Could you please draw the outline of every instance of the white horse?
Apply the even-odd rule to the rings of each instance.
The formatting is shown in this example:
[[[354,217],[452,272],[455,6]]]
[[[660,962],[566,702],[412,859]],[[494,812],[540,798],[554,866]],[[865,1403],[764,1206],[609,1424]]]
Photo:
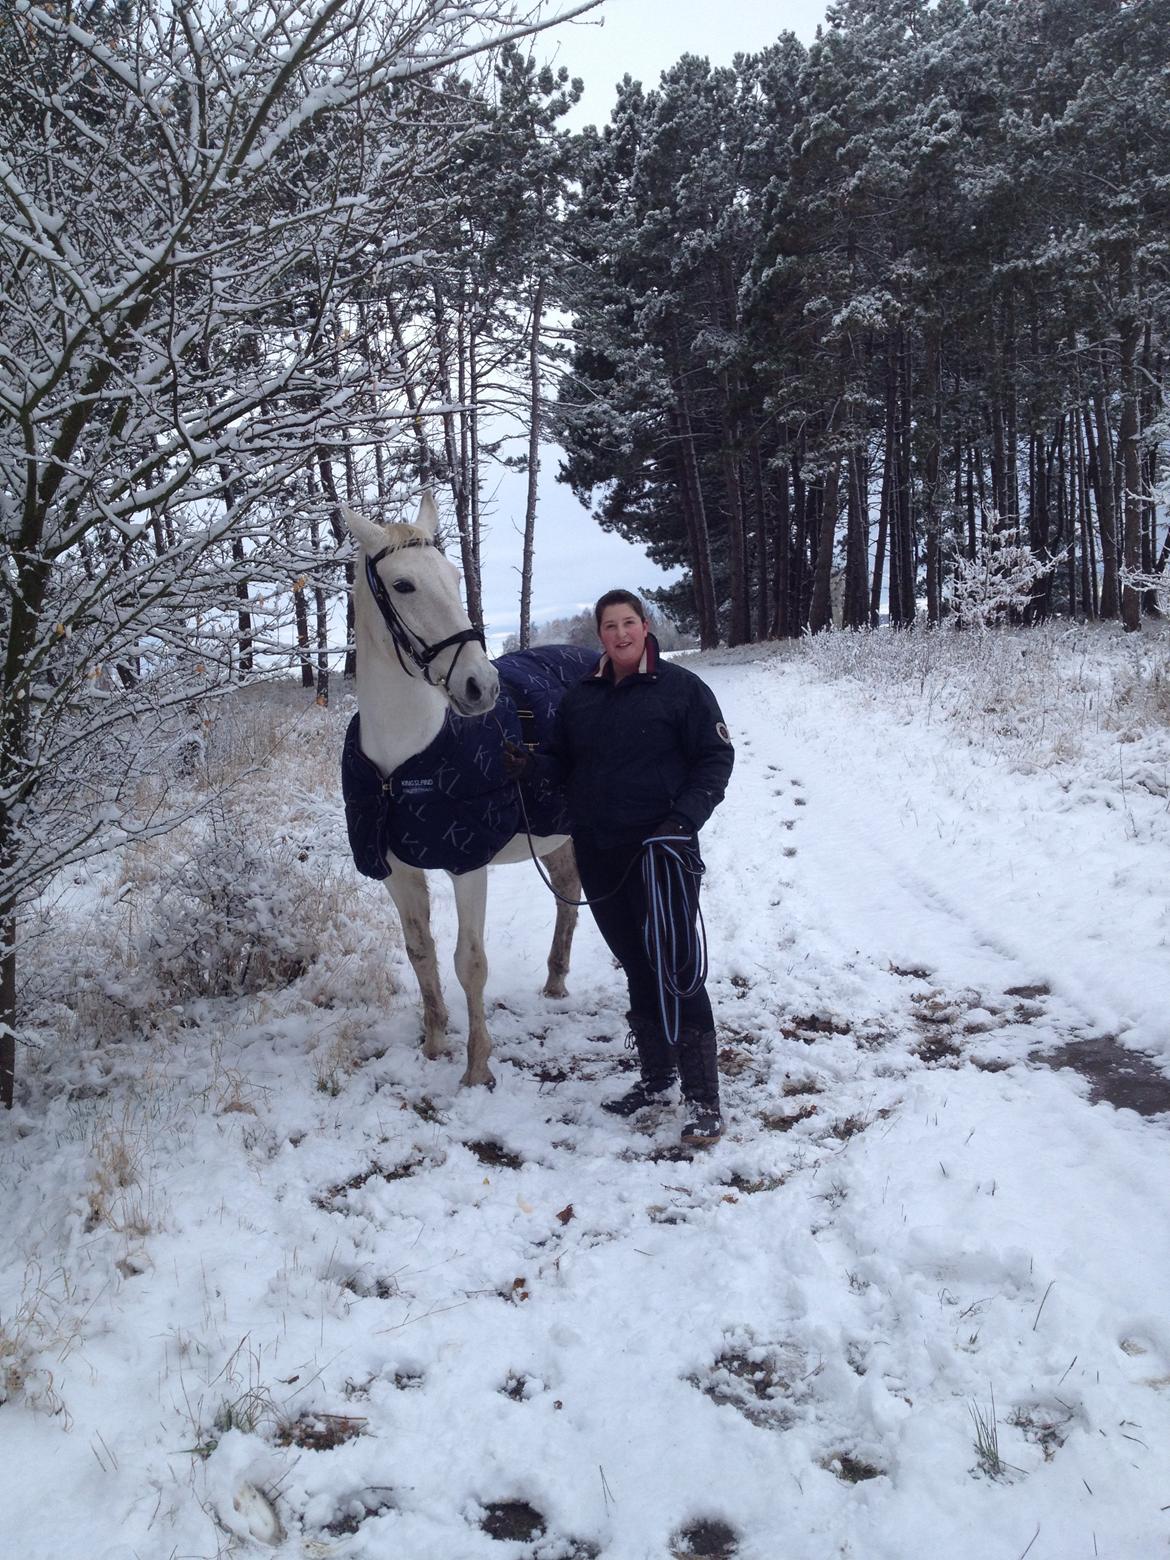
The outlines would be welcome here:
[[[344,511],[347,525],[362,553],[355,581],[356,670],[361,749],[386,779],[403,763],[429,746],[440,732],[449,707],[461,716],[481,716],[492,710],[499,692],[499,677],[460,600],[458,571],[436,546],[437,510],[427,491],[414,524],[379,525],[350,510]],[[491,1041],[485,1022],[483,997],[487,974],[484,940],[487,867],[451,875],[458,916],[455,970],[466,997],[468,1016],[467,1065],[462,1085],[494,1085],[489,1064]],[[401,920],[407,953],[419,984],[423,1009],[425,1055],[432,1059],[446,1052],[447,1013],[436,961],[425,872],[387,853],[390,876],[384,880]],[[555,931],[547,963],[546,997],[563,997],[577,910],[557,899]],[[567,901],[578,898],[579,884],[571,845],[565,835],[532,838],[534,852],[545,858],[554,887]],[[490,860],[489,866],[530,859],[529,837],[519,833]],[[367,560],[380,587],[378,602],[367,576]]]

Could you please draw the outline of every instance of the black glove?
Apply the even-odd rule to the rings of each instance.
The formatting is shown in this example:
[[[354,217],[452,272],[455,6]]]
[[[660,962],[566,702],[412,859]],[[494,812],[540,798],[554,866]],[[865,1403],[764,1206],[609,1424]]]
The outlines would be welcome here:
[[[691,823],[677,815],[672,814],[660,822],[658,826],[649,832],[648,838],[689,839],[695,832]]]
[[[503,748],[502,766],[507,779],[518,782],[525,774],[531,762],[531,755],[527,748],[506,739]]]

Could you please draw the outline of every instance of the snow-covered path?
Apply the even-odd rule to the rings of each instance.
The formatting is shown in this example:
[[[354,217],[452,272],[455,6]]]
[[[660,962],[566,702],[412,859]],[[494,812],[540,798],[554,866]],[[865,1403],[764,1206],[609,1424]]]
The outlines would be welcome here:
[[[350,964],[347,1002],[319,1011],[293,991],[190,1013],[199,1023],[155,1044],[140,1087],[143,1045],[114,1059],[108,1099],[42,1098],[0,1145],[3,1176],[17,1186],[0,1314],[11,1319],[31,1260],[57,1330],[25,1364],[45,1408],[45,1371],[72,1420],[35,1413],[17,1396],[0,1410],[0,1483],[11,1530],[28,1558],[208,1555],[279,1518],[276,1554],[437,1560],[658,1560],[697,1552],[760,1560],[1072,1560],[1148,1560],[1170,1544],[1170,1212],[1165,1194],[1167,1122],[1089,1103],[1084,1080],[1028,1058],[1103,1034],[1168,1059],[1165,883],[1170,856],[1151,793],[1120,809],[1053,771],[1022,775],[938,725],[899,725],[864,688],[819,680],[799,658],[701,661],[738,741],[733,791],[705,834],[707,920],[730,1132],[713,1152],[677,1152],[678,1112],[622,1125],[597,1108],[627,1065],[619,974],[583,918],[567,1001],[537,997],[552,910],[530,868],[493,876],[489,927],[497,1090],[458,1092],[459,1061],[424,1063],[409,990],[385,1013],[361,1004],[363,966],[385,951],[369,945]],[[140,1217],[86,1218],[101,1127],[129,1138],[139,1158],[126,1190]],[[437,922],[451,948],[450,893],[437,889]],[[371,921],[384,914],[376,892],[356,886]],[[330,1046],[354,1064],[322,1071]]]
[[[779,847],[800,924],[799,953],[829,969],[841,959],[879,977],[885,967],[926,968],[935,980],[952,986],[1049,985],[1069,1004],[1069,1019],[1125,1032],[1130,1043],[1170,1056],[1165,1010],[1170,981],[1158,967],[1169,951],[1170,908],[1163,890],[1166,852],[1134,837],[1129,820],[1105,802],[1091,801],[1050,774],[1005,774],[1001,765],[932,727],[890,727],[888,712],[847,687],[810,683],[801,666],[763,664],[733,677],[723,695],[736,725],[750,734],[737,779],[764,827],[757,833],[763,848],[747,871],[771,898],[776,881],[776,821],[789,837]],[[755,900],[737,939],[741,947],[763,921],[762,902]],[[1147,810],[1165,813],[1164,801],[1145,795]]]

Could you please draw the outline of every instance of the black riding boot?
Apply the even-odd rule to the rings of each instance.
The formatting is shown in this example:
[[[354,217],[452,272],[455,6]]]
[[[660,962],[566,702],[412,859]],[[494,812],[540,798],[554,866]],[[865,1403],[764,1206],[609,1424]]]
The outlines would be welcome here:
[[[714,1030],[703,1031],[684,1027],[679,1035],[678,1058],[687,1117],[681,1136],[682,1144],[690,1146],[708,1146],[718,1141],[723,1131],[720,1103],[716,1038]]]
[[[673,1084],[677,1075],[674,1053],[657,1020],[629,1013],[630,1039],[637,1050],[640,1064],[640,1077],[626,1093],[615,1099],[603,1102],[602,1109],[617,1116],[629,1117],[648,1105],[661,1103]]]

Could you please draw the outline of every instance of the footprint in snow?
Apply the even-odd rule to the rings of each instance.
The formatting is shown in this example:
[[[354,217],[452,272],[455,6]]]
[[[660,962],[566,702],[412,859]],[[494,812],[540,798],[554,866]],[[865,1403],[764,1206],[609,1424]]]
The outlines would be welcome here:
[[[1135,1330],[1119,1339],[1119,1348],[1130,1359],[1138,1362],[1137,1368],[1141,1373],[1139,1378],[1140,1384],[1160,1390],[1170,1389],[1170,1359],[1148,1335]]]
[[[672,1535],[669,1553],[673,1560],[689,1560],[693,1557],[704,1557],[708,1560],[732,1560],[739,1553],[738,1536],[734,1530],[720,1519],[708,1518],[691,1524]]]
[[[351,1492],[336,1501],[332,1518],[320,1530],[331,1537],[344,1537],[356,1534],[367,1519],[380,1516],[394,1509],[393,1492],[389,1487],[369,1487]]]

